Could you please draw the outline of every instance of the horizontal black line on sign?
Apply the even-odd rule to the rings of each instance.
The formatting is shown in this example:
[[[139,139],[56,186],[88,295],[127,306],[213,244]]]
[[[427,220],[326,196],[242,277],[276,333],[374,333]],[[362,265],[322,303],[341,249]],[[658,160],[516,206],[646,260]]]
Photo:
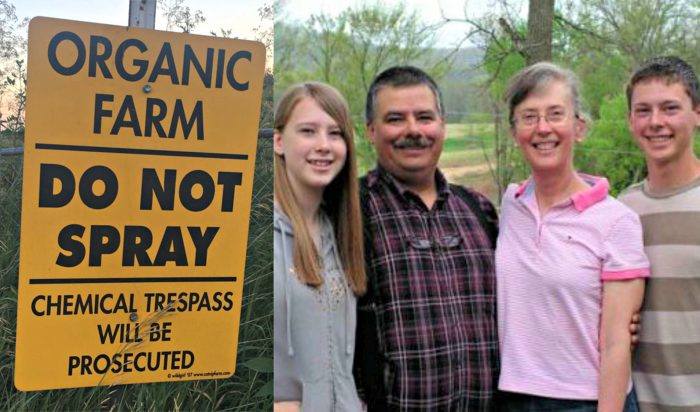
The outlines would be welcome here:
[[[171,282],[186,283],[209,282],[237,282],[237,277],[146,277],[144,278],[131,277],[127,278],[55,278],[47,279],[38,278],[30,279],[30,284],[94,284],[117,283],[160,283]]]
[[[111,153],[168,156],[192,157],[199,158],[214,158],[223,159],[244,160],[248,160],[248,155],[244,154],[218,153],[196,152],[177,151],[165,150],[138,149],[128,148],[104,147],[88,146],[72,145],[50,144],[38,143],[34,146],[38,149],[52,150],[73,151],[90,152]]]

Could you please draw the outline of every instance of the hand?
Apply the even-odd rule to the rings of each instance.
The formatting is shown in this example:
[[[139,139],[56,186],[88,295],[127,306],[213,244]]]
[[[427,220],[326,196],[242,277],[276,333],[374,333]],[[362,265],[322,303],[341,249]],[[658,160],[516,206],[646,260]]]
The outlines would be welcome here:
[[[285,401],[283,402],[274,402],[273,411],[276,412],[301,412],[301,401]]]
[[[629,327],[629,329],[631,336],[631,345],[630,350],[634,350],[639,340],[639,333],[641,329],[641,316],[639,312],[636,312],[632,317]]]

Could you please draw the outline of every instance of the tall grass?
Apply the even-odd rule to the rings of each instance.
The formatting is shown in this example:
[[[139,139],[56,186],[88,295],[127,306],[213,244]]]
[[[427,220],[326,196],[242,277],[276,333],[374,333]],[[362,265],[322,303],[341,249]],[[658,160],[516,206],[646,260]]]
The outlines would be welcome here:
[[[17,391],[13,384],[19,250],[22,160],[20,156],[0,157],[0,411],[68,411],[81,410],[122,411],[192,411],[197,410],[240,411],[267,411],[272,409],[273,305],[272,223],[273,169],[271,139],[261,139],[258,145],[250,223],[236,373],[232,378],[224,380],[206,380],[28,392]]]

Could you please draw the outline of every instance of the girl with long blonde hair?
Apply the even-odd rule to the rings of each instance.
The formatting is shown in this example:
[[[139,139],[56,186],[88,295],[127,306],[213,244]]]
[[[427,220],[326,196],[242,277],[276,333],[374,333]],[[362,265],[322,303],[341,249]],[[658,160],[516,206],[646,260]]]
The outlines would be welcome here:
[[[275,156],[274,265],[274,303],[275,325],[274,358],[275,410],[332,411],[356,411],[361,409],[352,374],[356,318],[356,298],[365,292],[364,258],[353,128],[347,104],[337,90],[323,83],[306,82],[291,87],[280,99],[275,115],[274,148]]]

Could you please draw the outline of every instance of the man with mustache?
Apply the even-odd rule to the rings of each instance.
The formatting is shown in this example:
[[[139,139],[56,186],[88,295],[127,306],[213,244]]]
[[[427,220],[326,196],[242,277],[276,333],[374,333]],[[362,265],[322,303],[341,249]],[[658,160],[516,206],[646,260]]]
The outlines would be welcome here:
[[[365,222],[366,262],[368,274],[368,294],[359,304],[355,373],[357,385],[370,411],[401,410],[486,411],[492,409],[499,367],[494,266],[494,245],[497,228],[497,216],[493,205],[482,195],[465,188],[449,184],[437,166],[445,136],[444,110],[440,92],[436,84],[425,72],[413,67],[393,67],[379,74],[368,90],[366,105],[367,134],[377,153],[377,167],[361,179],[361,201]]]

